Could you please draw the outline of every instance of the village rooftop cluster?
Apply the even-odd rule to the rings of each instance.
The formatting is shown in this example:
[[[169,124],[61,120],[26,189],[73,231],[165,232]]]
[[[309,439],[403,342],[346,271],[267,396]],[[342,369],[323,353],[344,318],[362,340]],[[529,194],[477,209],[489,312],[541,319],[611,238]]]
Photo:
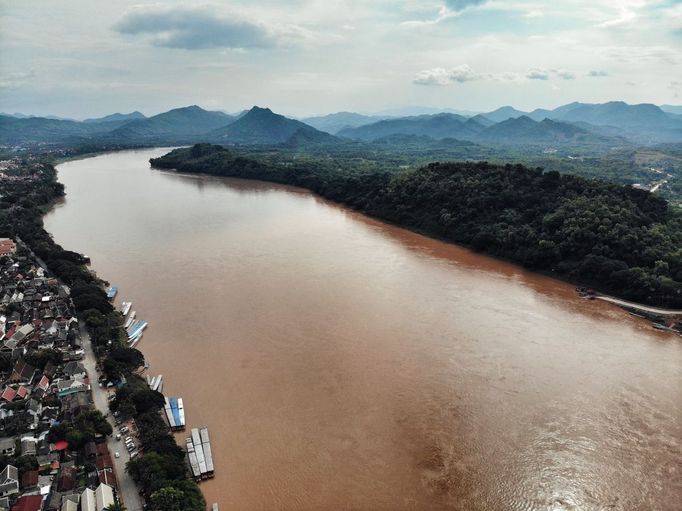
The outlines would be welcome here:
[[[91,392],[91,380],[82,362],[85,354],[78,322],[68,289],[48,273],[31,253],[12,239],[0,239],[0,465],[0,511],[102,511],[114,503],[117,485],[111,456],[106,444],[107,422],[95,409]],[[76,433],[64,433],[66,424],[87,425]]]

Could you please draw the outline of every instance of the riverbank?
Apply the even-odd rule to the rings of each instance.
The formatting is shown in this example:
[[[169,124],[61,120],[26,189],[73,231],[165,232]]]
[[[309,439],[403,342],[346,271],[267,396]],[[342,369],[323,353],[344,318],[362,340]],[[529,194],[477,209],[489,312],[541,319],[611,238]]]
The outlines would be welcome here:
[[[124,389],[140,379],[135,372],[144,364],[144,358],[140,351],[127,347],[120,313],[114,310],[104,291],[104,283],[85,267],[85,259],[80,254],[62,249],[43,228],[42,214],[63,194],[63,188],[57,181],[54,166],[42,156],[37,158],[23,158],[14,171],[28,179],[3,179],[0,183],[3,216],[0,231],[8,237],[20,237],[56,276],[70,288],[70,296],[76,311],[89,331],[94,355],[103,371],[103,377],[115,386],[124,382]],[[134,408],[129,412],[138,422],[146,454],[137,459],[137,465],[157,465],[149,473],[157,479],[154,486],[144,485],[146,499],[151,509],[156,510],[163,500],[164,490],[171,489],[183,500],[183,509],[204,511],[205,503],[196,484],[189,477],[183,462],[184,455],[177,445],[160,416],[161,405],[157,401],[156,408],[147,406],[143,409]],[[180,470],[169,471],[168,466],[180,466]],[[142,483],[138,470],[136,480],[138,484]]]

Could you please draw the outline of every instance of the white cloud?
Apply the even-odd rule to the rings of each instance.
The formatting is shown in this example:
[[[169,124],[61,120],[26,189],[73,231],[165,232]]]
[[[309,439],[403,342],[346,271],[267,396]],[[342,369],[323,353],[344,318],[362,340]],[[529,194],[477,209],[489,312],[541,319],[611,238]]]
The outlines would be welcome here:
[[[608,77],[609,75],[610,74],[606,71],[602,70],[592,70],[587,73],[588,78],[589,77],[597,78],[602,77]]]
[[[149,36],[152,44],[156,46],[194,50],[210,48],[240,48],[273,46],[275,42],[273,35],[264,24],[233,14],[226,16],[211,6],[197,7],[167,7],[157,4],[137,6],[125,12],[122,18],[114,25],[114,29],[123,34]]]
[[[545,70],[539,69],[532,69],[526,74],[526,78],[530,80],[548,80],[549,78],[549,72]]]
[[[26,72],[22,72],[12,73],[0,75],[0,89],[13,89],[22,87],[35,77],[36,74],[34,70],[31,70]]]
[[[481,79],[482,76],[474,72],[468,65],[464,64],[447,70],[443,68],[436,68],[420,71],[413,80],[414,84],[425,85],[449,85],[455,83],[462,83]]]

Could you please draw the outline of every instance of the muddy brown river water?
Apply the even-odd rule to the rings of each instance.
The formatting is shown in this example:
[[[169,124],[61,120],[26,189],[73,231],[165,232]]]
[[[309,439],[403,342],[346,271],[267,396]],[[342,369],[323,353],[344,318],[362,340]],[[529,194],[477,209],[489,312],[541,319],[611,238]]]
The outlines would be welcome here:
[[[148,158],[167,152],[157,149],[108,154],[59,165],[59,178],[66,186],[67,198],[45,217],[46,227],[64,247],[88,254],[98,275],[118,286],[120,299],[134,301],[133,309],[150,324],[139,346],[151,365],[150,374],[164,374],[164,393],[184,397],[188,426],[209,425],[217,477],[201,486],[209,503],[219,501],[221,511],[280,510],[607,510],[682,510],[682,338],[655,330],[611,305],[581,300],[570,285],[365,217],[302,190],[264,183],[176,174],[149,169]]]

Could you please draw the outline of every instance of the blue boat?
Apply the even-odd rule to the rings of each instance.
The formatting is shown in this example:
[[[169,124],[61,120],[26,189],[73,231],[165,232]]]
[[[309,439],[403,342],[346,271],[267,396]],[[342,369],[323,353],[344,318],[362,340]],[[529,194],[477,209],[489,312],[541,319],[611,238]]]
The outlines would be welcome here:
[[[115,297],[118,291],[118,288],[114,286],[111,286],[107,291],[107,297],[109,300],[113,300]]]

